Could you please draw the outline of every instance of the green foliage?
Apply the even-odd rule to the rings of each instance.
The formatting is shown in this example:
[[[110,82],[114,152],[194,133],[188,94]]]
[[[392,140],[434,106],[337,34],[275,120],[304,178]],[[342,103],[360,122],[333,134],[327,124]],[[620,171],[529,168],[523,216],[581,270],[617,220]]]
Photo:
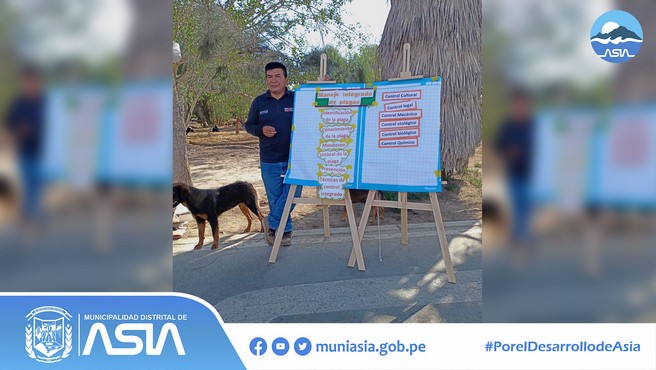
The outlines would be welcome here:
[[[354,81],[369,83],[380,80],[380,70],[376,64],[377,50],[377,45],[365,45],[360,47],[359,52],[350,59],[350,66],[349,70],[351,74],[349,80]]]
[[[383,192],[383,196],[384,200],[395,201],[399,200],[398,199],[398,192],[384,191]]]
[[[251,0],[220,0],[220,5],[233,16],[238,25],[248,32],[258,34],[264,46],[276,52],[286,55],[295,60],[301,60],[307,46],[305,42],[307,34],[311,32],[318,32],[323,36],[329,33],[340,34],[340,43],[347,47],[352,46],[354,42],[360,35],[354,28],[345,26],[341,16],[341,9],[352,0],[271,0],[267,1]]]
[[[376,65],[376,59],[377,45],[365,45],[360,47],[358,51],[349,56],[342,56],[337,48],[329,45],[324,48],[317,47],[309,51],[295,67],[296,76],[295,83],[303,83],[309,80],[316,80],[319,74],[320,62],[320,55],[326,52],[327,60],[327,72],[331,79],[340,82],[361,82],[370,83],[380,79],[380,74]]]
[[[336,47],[314,48],[308,51],[307,36],[309,32],[319,32],[322,36],[332,32],[340,35],[339,42],[348,48],[361,36],[356,30],[344,26],[341,16],[341,8],[352,0],[273,0],[269,1],[241,0],[173,0],[173,40],[180,44],[183,58],[174,70],[176,87],[185,101],[185,119],[188,123],[194,115],[209,125],[222,124],[234,118],[240,118],[245,122],[252,99],[266,90],[263,67],[268,61],[277,60],[287,63],[291,85],[317,79],[320,55],[323,51],[328,54],[328,70],[331,77],[339,82],[372,81],[379,75],[374,69],[376,45],[366,45],[349,57],[342,56]]]
[[[465,180],[471,184],[473,186],[480,189],[482,188],[482,174],[480,169],[474,168],[466,168],[464,171],[464,176]]]
[[[429,199],[429,193],[417,192],[409,192],[408,195],[408,200],[411,201],[420,200],[424,200]]]

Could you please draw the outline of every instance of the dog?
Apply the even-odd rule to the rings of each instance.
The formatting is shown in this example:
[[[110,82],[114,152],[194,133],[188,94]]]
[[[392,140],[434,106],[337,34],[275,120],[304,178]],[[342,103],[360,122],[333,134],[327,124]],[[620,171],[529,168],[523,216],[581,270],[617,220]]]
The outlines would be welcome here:
[[[13,189],[13,187],[9,179],[2,177],[0,177],[0,200],[7,202],[13,201],[15,199],[15,195]]]
[[[369,191],[370,190],[364,190],[348,189],[351,197],[352,203],[361,203],[366,201]],[[379,215],[381,219],[384,219],[384,210],[382,207],[372,206],[372,212],[371,221],[375,220]],[[380,191],[376,191],[374,198],[376,200],[380,200],[384,199],[383,193]],[[345,206],[343,210],[343,215],[340,221],[346,221],[347,217],[347,211]]]
[[[21,201],[20,196],[21,196],[20,192],[15,183],[11,179],[0,174],[0,230],[7,221],[14,220],[17,215],[18,217]]]
[[[249,211],[256,215],[260,222],[261,227],[260,232],[264,231],[264,227],[262,222],[263,218],[259,208],[259,204],[257,192],[251,183],[240,181],[215,189],[200,189],[181,183],[175,183],[173,186],[173,207],[175,208],[178,204],[182,204],[189,209],[191,213],[198,225],[198,232],[199,240],[194,249],[201,249],[204,243],[205,222],[208,221],[212,229],[213,241],[211,249],[217,249],[219,246],[219,235],[218,216],[236,206],[238,206],[247,219],[248,225],[243,232],[250,232],[253,218]]]

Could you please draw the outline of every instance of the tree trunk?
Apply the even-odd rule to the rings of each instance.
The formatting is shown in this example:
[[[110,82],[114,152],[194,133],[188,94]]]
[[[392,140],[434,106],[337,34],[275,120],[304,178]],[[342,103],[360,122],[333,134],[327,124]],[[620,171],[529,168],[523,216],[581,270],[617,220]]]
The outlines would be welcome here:
[[[173,124],[173,182],[181,182],[189,185],[193,185],[188,162],[186,142],[186,124],[184,108],[184,102],[183,98],[174,82],[173,100],[173,111],[174,115]]]

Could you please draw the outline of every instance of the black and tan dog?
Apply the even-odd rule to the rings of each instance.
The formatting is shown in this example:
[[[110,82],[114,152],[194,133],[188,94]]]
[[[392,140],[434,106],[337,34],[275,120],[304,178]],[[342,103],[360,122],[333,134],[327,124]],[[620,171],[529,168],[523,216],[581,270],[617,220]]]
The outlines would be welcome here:
[[[175,183],[173,186],[173,207],[182,204],[189,209],[198,225],[198,232],[199,240],[194,249],[201,249],[204,243],[205,223],[207,220],[211,226],[213,238],[212,249],[217,249],[219,246],[219,235],[218,216],[238,205],[248,221],[248,225],[243,232],[250,232],[253,218],[249,210],[258,217],[261,225],[261,231],[264,230],[262,223],[262,217],[259,207],[258,196],[254,187],[248,182],[239,181],[216,189],[200,189],[181,183]]]

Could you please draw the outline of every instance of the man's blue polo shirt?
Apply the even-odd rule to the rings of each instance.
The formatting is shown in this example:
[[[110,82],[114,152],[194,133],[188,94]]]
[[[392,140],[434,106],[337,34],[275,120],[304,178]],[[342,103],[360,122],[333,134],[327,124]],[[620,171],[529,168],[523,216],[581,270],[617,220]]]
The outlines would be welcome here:
[[[289,158],[291,131],[294,100],[294,92],[286,89],[284,95],[279,99],[273,98],[268,90],[263,94],[256,97],[251,105],[245,127],[246,131],[255,136],[259,137],[260,149],[260,161],[266,163],[272,163],[287,162]],[[277,132],[274,136],[270,138],[263,135],[262,130],[262,126],[271,126],[275,128]]]

